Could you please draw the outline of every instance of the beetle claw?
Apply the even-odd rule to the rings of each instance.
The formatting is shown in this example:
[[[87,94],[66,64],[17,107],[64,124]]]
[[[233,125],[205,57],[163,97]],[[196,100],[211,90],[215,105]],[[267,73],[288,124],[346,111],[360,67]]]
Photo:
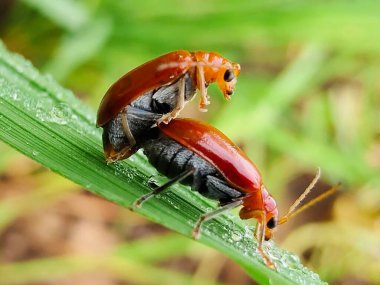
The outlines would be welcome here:
[[[192,237],[194,240],[198,240],[200,236],[200,228],[198,227],[199,228],[194,228],[192,232]]]
[[[162,123],[167,124],[169,124],[171,120],[176,118],[181,110],[183,109],[181,108],[177,110],[174,110],[171,112],[167,114],[166,114],[156,121],[158,122],[152,126],[157,126]]]
[[[157,126],[162,123],[166,124],[170,124],[169,123],[174,117],[173,118],[172,113],[168,113],[170,114],[165,115],[161,118],[158,120],[157,121],[153,126]]]
[[[203,106],[200,106],[199,109],[200,112],[206,112],[209,110]]]

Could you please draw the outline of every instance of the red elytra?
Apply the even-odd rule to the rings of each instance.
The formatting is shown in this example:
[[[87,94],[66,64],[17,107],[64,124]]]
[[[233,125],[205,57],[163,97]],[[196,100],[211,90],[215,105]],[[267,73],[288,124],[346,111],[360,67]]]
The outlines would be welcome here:
[[[262,186],[262,181],[261,176],[257,168],[241,149],[234,144],[230,139],[217,129],[211,126],[196,120],[186,119],[179,118],[171,121],[169,125],[163,124],[159,125],[160,130],[166,135],[193,151],[206,160],[219,170],[224,177],[230,184],[243,192],[249,193],[250,192],[260,191]]]

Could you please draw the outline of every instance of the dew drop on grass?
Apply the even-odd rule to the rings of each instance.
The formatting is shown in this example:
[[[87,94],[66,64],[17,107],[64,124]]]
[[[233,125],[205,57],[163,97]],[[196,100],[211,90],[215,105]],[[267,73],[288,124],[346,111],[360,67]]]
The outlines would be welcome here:
[[[20,95],[16,92],[14,92],[11,96],[14,101],[19,101],[20,99]]]
[[[136,159],[134,155],[133,155],[127,159],[132,162],[136,162]]]
[[[123,168],[121,164],[117,162],[113,163],[113,164],[115,168],[115,172],[114,172],[116,176],[121,176],[123,173]]]
[[[164,195],[162,196],[162,200],[166,201],[167,203],[168,201],[168,205],[169,203],[171,207],[177,210],[181,209],[180,208],[177,203],[176,203],[170,198]]]
[[[318,274],[314,272],[309,272],[308,274],[310,275],[312,280],[316,281],[320,281],[320,278]]]
[[[296,267],[300,264],[300,260],[298,256],[293,254],[288,254],[284,255],[284,260],[285,258],[288,265],[289,266]]]
[[[39,155],[39,151],[35,150],[33,150],[32,153],[33,156],[38,156]]]
[[[64,125],[68,123],[71,119],[71,110],[68,105],[64,103],[60,103],[52,108],[50,112],[51,119],[50,121],[57,124]]]
[[[312,272],[307,268],[302,265],[298,256],[288,252],[286,250],[276,249],[274,248],[274,244],[271,244],[271,246],[267,252],[275,263],[277,268],[278,272],[286,276],[293,281],[298,284],[326,284],[320,280],[319,276],[315,273]]]
[[[44,122],[49,121],[49,119],[48,110],[52,110],[52,109],[54,105],[53,101],[49,98],[47,98],[42,101],[38,101],[36,105],[36,116],[40,121]]]
[[[127,167],[129,168],[124,168],[124,174],[128,177],[130,181],[136,177],[137,176],[137,172],[136,168],[132,167]]]
[[[159,187],[158,186],[158,182],[154,176],[151,176],[147,181],[147,183],[146,181],[148,187],[153,188]]]
[[[243,235],[238,231],[236,231],[238,230],[234,231],[231,233],[231,237],[233,241],[238,242],[242,240],[243,239]]]
[[[129,182],[133,180],[136,176],[137,175],[137,171],[136,168],[132,167],[130,167],[122,163],[117,162],[113,163],[113,164],[115,168],[115,172],[114,172],[116,176],[127,178],[128,183]]]
[[[66,125],[72,118],[72,112],[70,107],[65,103],[61,103],[55,104],[50,98],[46,98],[42,101],[40,101],[35,104],[36,116],[40,121],[45,122],[53,123],[61,125]],[[26,107],[30,108],[33,102],[29,102]]]

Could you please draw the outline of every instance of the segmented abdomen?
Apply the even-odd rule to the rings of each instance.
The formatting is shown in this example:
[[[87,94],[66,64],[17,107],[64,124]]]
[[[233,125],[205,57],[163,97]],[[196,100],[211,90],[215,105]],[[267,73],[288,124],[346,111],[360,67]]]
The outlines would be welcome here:
[[[186,171],[186,170],[195,169],[194,173],[182,182],[183,184],[190,185],[193,191],[196,191],[208,198],[219,201],[224,204],[229,202],[236,198],[244,196],[245,194],[228,185],[216,168],[198,155],[171,139],[162,135],[159,138],[155,138],[145,141],[142,145],[145,154],[148,158],[150,163],[157,168],[160,173],[170,178],[172,178]]]

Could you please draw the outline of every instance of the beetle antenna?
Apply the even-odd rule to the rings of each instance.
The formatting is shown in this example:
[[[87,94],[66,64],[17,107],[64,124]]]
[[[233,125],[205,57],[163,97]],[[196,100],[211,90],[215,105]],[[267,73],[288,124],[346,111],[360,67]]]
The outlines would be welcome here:
[[[297,208],[311,191],[314,187],[317,182],[318,182],[321,172],[319,167],[315,176],[311,182],[305,190],[296,200],[291,206],[288,211],[284,216],[280,218],[278,224],[282,224],[286,222],[291,218],[324,199],[336,192],[340,185],[340,183],[332,187],[325,192],[321,194],[304,205],[297,209]]]

